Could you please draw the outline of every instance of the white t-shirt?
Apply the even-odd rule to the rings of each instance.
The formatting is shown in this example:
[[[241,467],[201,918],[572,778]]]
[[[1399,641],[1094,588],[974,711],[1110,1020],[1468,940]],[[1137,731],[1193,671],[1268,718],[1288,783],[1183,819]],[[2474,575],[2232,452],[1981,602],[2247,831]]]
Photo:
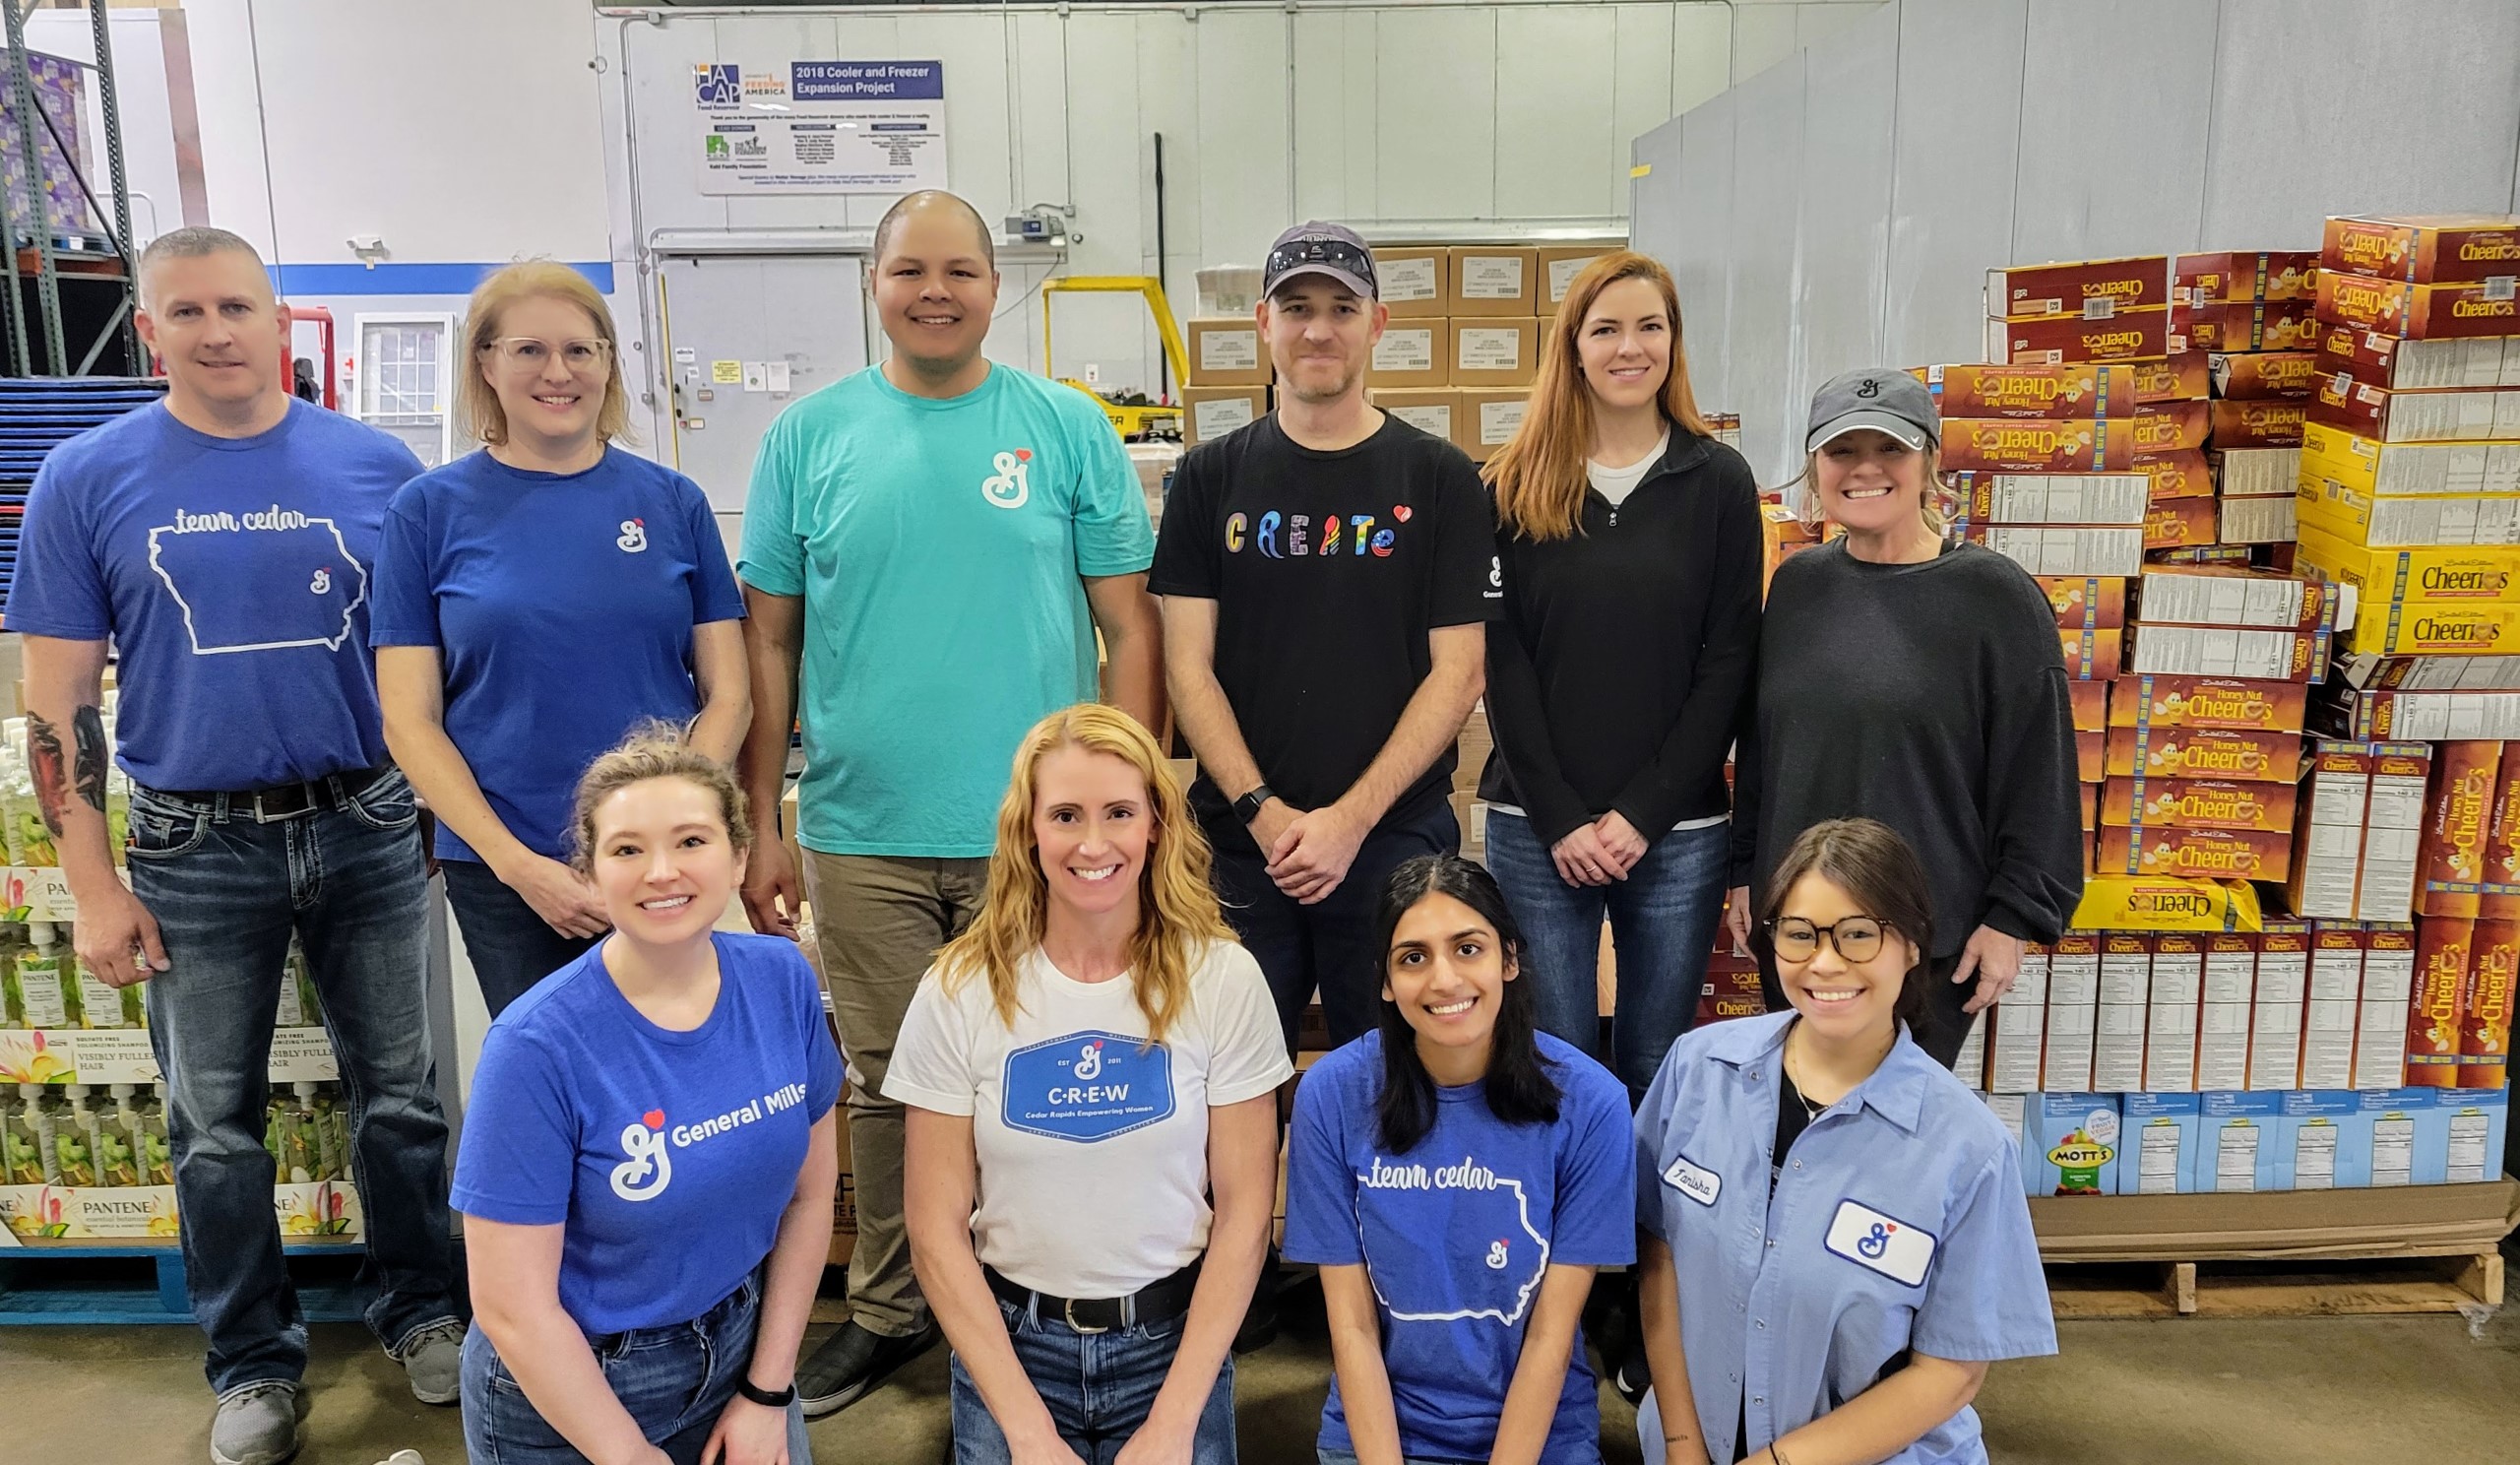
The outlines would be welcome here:
[[[1064,1298],[1101,1299],[1126,1296],[1184,1267],[1206,1249],[1213,1213],[1207,1198],[1208,1110],[1269,1094],[1292,1075],[1274,1004],[1257,962],[1230,942],[1211,945],[1191,973],[1189,1001],[1160,1045],[1144,1048],[1148,1027],[1129,975],[1087,985],[1058,972],[1037,947],[1019,974],[1019,1012],[1012,1028],[998,1019],[985,979],[975,973],[949,995],[932,967],[923,979],[900,1029],[884,1089],[884,1097],[932,1112],[973,1117],[977,1168],[974,1239],[978,1259],[1023,1287]]]
[[[1596,460],[1588,460],[1587,469],[1591,486],[1605,496],[1614,507],[1622,505],[1625,500],[1669,452],[1670,433],[1668,429],[1652,451],[1632,464],[1621,468],[1608,467]]]

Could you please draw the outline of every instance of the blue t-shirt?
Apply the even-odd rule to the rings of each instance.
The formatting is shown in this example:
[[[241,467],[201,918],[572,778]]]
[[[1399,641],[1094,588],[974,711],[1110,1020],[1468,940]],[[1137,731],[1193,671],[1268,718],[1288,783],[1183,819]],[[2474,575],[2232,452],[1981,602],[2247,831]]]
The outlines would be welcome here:
[[[812,972],[792,941],[721,931],[714,936],[723,984],[711,1016],[692,1032],[669,1032],[643,1017],[614,986],[598,945],[538,984],[492,1023],[474,1074],[450,1200],[467,1215],[509,1224],[565,1227],[558,1295],[565,1311],[591,1336],[669,1324],[696,1316],[728,1294],[769,1255],[806,1155],[810,1128],[838,1100],[842,1070]]]
[[[515,837],[541,856],[566,859],[573,790],[587,766],[645,718],[686,723],[699,709],[692,657],[695,625],[740,618],[744,608],[703,490],[679,473],[612,447],[595,467],[569,476],[517,470],[480,451],[418,477],[394,495],[383,529],[370,640],[373,646],[428,646],[440,649],[445,686],[444,727],[494,811]],[[438,825],[437,853],[441,859],[480,859],[445,824]]]
[[[1289,1143],[1286,1258],[1324,1265],[1365,1265],[1382,1314],[1383,1353],[1405,1457],[1487,1460],[1547,1265],[1617,1266],[1634,1261],[1633,1146],[1625,1087],[1609,1072],[1561,1040],[1539,1034],[1540,1051],[1563,1096],[1553,1124],[1509,1125],[1493,1115],[1480,1084],[1437,1089],[1436,1122],[1415,1148],[1396,1156],[1381,1148],[1376,1108],[1382,1084],[1382,1037],[1377,1031],[1321,1058],[1299,1085]],[[1553,1464],[1599,1457],[1598,1394],[1579,1330],[1544,1458]],[[1317,1442],[1322,1450],[1354,1450],[1335,1377]]]
[[[826,854],[967,859],[990,855],[1010,762],[1023,733],[1044,714],[1098,696],[1098,648],[1082,579],[1145,572],[1154,541],[1144,495],[1120,442],[1092,397],[1060,384],[1000,364],[973,391],[943,401],[905,394],[871,366],[789,406],[763,438],[746,504],[740,570],[746,584],[772,595],[803,598],[806,613],[798,701],[807,763],[799,783],[798,841]]]
[[[387,758],[366,634],[379,525],[390,497],[422,467],[402,442],[354,420],[293,399],[280,425],[250,438],[224,439],[190,429],[159,402],[78,435],[47,456],[28,503],[6,616],[9,630],[75,641],[112,640],[119,660],[118,762],[142,786],[180,791],[263,789],[384,764]]]

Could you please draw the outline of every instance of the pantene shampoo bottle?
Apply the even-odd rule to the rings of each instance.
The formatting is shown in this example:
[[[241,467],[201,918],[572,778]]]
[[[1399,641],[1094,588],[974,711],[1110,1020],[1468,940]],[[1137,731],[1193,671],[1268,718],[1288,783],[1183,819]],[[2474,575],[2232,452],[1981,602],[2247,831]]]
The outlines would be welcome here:
[[[35,1029],[59,1029],[78,1026],[75,990],[65,986],[61,953],[48,948],[55,944],[54,928],[50,923],[31,923],[26,928],[29,943],[17,949],[15,957],[16,984],[25,1027]]]
[[[40,1185],[47,1182],[47,1141],[44,1134],[43,1087],[35,1084],[15,1085],[15,1098],[0,1120],[0,1183],[15,1185]]]

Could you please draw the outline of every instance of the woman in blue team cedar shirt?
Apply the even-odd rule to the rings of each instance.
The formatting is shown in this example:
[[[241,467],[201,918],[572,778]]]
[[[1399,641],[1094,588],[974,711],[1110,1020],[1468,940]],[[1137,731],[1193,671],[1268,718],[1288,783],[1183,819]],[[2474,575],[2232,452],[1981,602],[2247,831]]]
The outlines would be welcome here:
[[[1537,1030],[1519,931],[1494,880],[1475,862],[1430,855],[1401,864],[1384,889],[1377,918],[1385,957],[1380,1029],[1322,1058],[1300,1084],[1290,1141],[1286,1257],[1320,1263],[1337,1371],[1318,1440],[1323,1465],[1460,1460],[1574,1465],[1599,1459],[1596,1384],[1583,1357],[1579,1320],[1597,1267],[1632,1261],[1633,1154],[1624,1085],[1573,1047]]]
[[[703,491],[684,476],[609,445],[627,432],[627,390],[609,311],[589,282],[569,267],[540,260],[502,268],[481,285],[471,301],[456,396],[465,426],[489,446],[410,481],[390,502],[377,560],[371,634],[389,749],[439,821],[435,851],[484,1001],[493,1017],[539,980],[581,954],[607,926],[597,893],[566,864],[570,794],[587,764],[646,718],[688,724],[695,748],[730,760],[750,720],[740,630],[742,604]]]
[[[712,931],[741,878],[750,827],[731,776],[663,728],[654,728],[594,762],[575,799],[576,868],[596,890],[613,934],[539,985],[493,1023],[475,1074],[452,1200],[465,1217],[476,1323],[465,1345],[462,1389],[467,1442],[473,1465],[549,1465],[585,1461],[693,1464],[705,1452],[728,1465],[811,1465],[790,1373],[828,1249],[838,1165],[833,1112],[842,1074],[813,975],[791,941]]]

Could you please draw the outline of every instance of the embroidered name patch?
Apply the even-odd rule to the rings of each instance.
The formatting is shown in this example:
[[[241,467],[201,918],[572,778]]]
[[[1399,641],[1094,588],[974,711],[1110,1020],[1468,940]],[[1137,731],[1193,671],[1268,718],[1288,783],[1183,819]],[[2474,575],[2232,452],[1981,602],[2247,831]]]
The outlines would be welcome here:
[[[1711,1207],[1719,1196],[1723,1178],[1717,1174],[1694,1164],[1683,1155],[1677,1158],[1664,1173],[1664,1179],[1685,1196],[1703,1206]]]
[[[1929,1233],[1850,1200],[1842,1200],[1823,1242],[1829,1251],[1912,1288],[1922,1285],[1938,1244],[1937,1239]]]

